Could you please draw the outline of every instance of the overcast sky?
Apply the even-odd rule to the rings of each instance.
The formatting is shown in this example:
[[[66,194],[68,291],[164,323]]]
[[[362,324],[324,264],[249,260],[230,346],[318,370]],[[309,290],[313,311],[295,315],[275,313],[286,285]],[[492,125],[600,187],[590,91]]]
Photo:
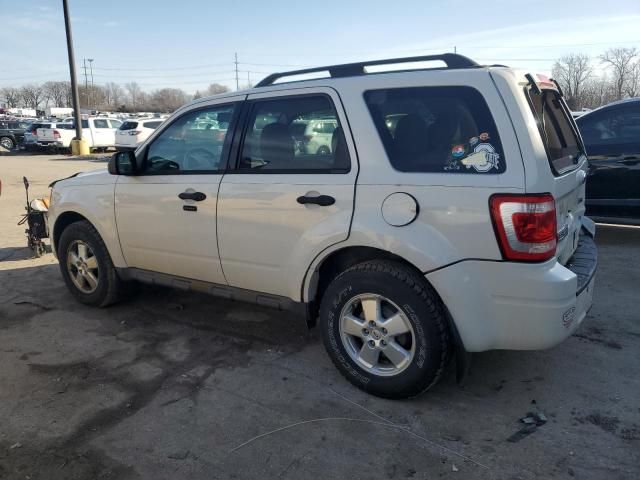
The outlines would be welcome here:
[[[481,63],[500,63],[549,74],[553,61],[564,53],[579,52],[592,56],[594,65],[599,66],[597,56],[609,47],[640,47],[640,0],[529,1],[379,0],[266,1],[262,0],[227,1],[207,0],[113,0],[105,1],[69,0],[80,81],[83,58],[93,58],[94,83],[137,81],[145,91],[165,87],[179,87],[191,93],[215,81],[235,88],[234,53],[238,53],[241,86],[256,81],[274,71],[361,60],[457,51]],[[0,1],[0,43],[1,47],[0,86],[69,79],[61,0]]]

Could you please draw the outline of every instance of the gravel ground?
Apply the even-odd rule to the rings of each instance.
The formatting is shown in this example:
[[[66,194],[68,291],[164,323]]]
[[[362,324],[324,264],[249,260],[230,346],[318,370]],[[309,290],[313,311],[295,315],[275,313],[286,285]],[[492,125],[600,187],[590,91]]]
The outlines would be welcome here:
[[[557,348],[540,352],[491,352],[475,355],[466,385],[457,385],[452,371],[431,392],[410,401],[388,401],[366,395],[352,387],[335,371],[320,344],[318,331],[307,331],[301,319],[255,306],[225,301],[197,294],[145,287],[129,301],[103,310],[80,306],[67,292],[52,254],[35,260],[26,249],[23,228],[15,226],[24,204],[21,175],[30,177],[33,195],[47,195],[47,183],[80,170],[105,168],[105,161],[61,156],[0,154],[0,399],[0,479],[225,479],[234,478],[535,479],[539,478],[640,479],[640,316],[637,305],[640,280],[640,228],[599,227],[600,262],[593,310],[578,332]],[[529,412],[543,412],[549,421],[515,443],[507,440],[522,427],[518,420]]]

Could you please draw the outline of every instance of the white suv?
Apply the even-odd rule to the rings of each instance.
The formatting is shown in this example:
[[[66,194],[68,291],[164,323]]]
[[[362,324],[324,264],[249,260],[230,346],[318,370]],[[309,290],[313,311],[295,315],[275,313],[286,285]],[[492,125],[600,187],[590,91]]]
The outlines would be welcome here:
[[[582,141],[560,92],[553,81],[500,66],[481,66],[463,56],[447,54],[326,67],[272,75],[250,90],[200,99],[177,110],[136,152],[115,153],[107,171],[84,173],[54,184],[49,215],[52,242],[68,289],[83,303],[104,307],[118,300],[132,280],[194,290],[278,308],[299,310],[311,327],[319,319],[325,346],[334,363],[350,382],[376,395],[398,399],[419,394],[439,380],[449,358],[456,357],[459,372],[463,371],[470,353],[496,349],[544,349],[560,343],[580,325],[591,305],[597,254],[594,223],[583,216],[587,162]],[[330,154],[299,149],[292,129],[303,120],[322,117],[335,123]],[[366,66],[440,60],[446,67],[367,74]],[[327,78],[286,82],[288,76],[327,71]],[[216,129],[200,129],[203,121],[216,118]]]
[[[115,134],[115,147],[117,151],[134,150],[141,144],[163,123],[164,119],[150,118],[143,119],[131,119],[123,121]]]

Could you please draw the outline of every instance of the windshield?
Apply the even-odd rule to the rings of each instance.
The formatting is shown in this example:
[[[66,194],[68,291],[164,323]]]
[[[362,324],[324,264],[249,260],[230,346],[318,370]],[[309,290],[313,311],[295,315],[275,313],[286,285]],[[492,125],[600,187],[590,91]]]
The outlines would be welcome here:
[[[580,157],[584,152],[581,142],[577,134],[577,128],[566,107],[558,91],[543,88],[539,94],[529,88],[527,92],[530,104],[537,121],[539,130],[552,168],[556,175],[563,174],[576,168]]]

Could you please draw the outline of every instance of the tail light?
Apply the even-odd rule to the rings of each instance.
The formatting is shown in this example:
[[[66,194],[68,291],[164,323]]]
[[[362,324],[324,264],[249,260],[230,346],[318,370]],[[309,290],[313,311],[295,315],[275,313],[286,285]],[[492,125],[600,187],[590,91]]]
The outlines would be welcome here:
[[[555,202],[551,194],[514,195],[508,194],[497,194],[490,197],[490,210],[495,232],[503,256],[506,260],[525,261],[544,261],[553,257],[556,253],[557,239],[557,228]]]
[[[129,135],[133,136],[137,136],[139,134],[143,132],[140,131],[133,130],[128,132],[129,134]]]
[[[53,133],[54,140],[55,139],[60,139],[61,137],[60,132],[58,130],[54,130]]]

